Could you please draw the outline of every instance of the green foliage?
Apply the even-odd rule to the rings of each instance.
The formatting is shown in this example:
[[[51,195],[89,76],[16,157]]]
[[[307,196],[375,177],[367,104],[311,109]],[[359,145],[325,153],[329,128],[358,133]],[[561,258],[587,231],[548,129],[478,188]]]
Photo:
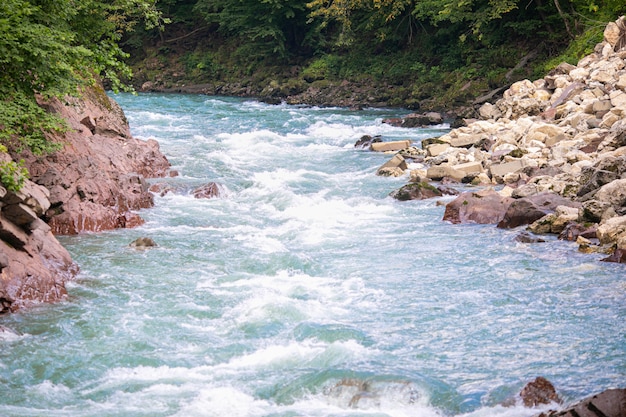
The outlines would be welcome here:
[[[562,53],[546,62],[538,68],[538,75],[543,74],[553,69],[561,63],[565,62],[576,65],[579,60],[593,51],[596,44],[603,40],[603,34],[604,26],[601,27],[597,26],[588,29],[582,34],[571,42],[566,50]]]
[[[319,80],[336,78],[339,74],[341,64],[339,59],[336,55],[328,54],[313,60],[307,67],[302,70],[301,74],[304,79],[310,82]]]
[[[155,6],[156,0],[115,0],[111,1],[85,0],[78,2],[74,0],[1,0],[0,8],[0,142],[14,152],[28,148],[36,154],[40,154],[56,150],[61,145],[49,143],[46,138],[46,132],[61,132],[68,128],[58,117],[48,113],[38,105],[38,101],[66,95],[78,95],[81,86],[93,84],[97,75],[110,82],[114,89],[122,88],[122,80],[130,77],[130,68],[122,61],[128,56],[120,48],[118,43],[123,33],[131,30],[139,21],[143,21],[149,29],[163,24],[160,13]]]
[[[291,48],[296,48],[302,44],[306,35],[306,0],[199,0],[194,9],[203,16],[208,23],[218,24],[221,31],[231,36],[243,38],[250,47],[247,52],[252,60],[271,55],[283,58],[287,56]]]
[[[192,52],[185,54],[182,58],[182,62],[188,73],[190,73],[192,77],[199,77],[203,76],[218,80],[223,69],[222,66],[215,57],[213,53],[209,52],[199,53],[201,52]]]
[[[2,184],[8,191],[17,192],[23,187],[24,183],[28,178],[28,172],[24,165],[24,161],[20,160],[19,162],[9,161],[0,162],[0,181]],[[6,152],[6,148],[4,148],[4,152]]]

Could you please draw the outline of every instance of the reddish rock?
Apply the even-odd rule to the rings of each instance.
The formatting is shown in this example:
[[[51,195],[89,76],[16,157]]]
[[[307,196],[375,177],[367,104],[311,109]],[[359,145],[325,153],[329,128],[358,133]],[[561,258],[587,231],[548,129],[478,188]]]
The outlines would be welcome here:
[[[601,261],[619,263],[626,264],[626,251],[622,249],[618,248],[611,254],[611,255],[605,258],[601,259]]]
[[[454,200],[446,205],[443,220],[456,224],[461,223],[496,224],[501,221],[508,207],[514,199],[507,197],[503,197],[494,190],[490,189],[477,192],[466,192],[461,194]]]
[[[82,98],[67,98],[67,106],[55,98],[44,105],[49,110],[66,119],[71,130],[61,137],[51,139],[65,144],[61,150],[50,155],[37,157],[27,152],[18,157],[25,159],[33,181],[47,188],[50,192],[50,207],[44,215],[55,234],[74,234],[90,231],[100,231],[123,227],[133,227],[143,222],[131,211],[153,206],[153,197],[144,178],[162,177],[168,175],[169,163],[154,140],[142,141],[132,137],[125,117],[120,107],[101,90],[95,87],[85,92]]]
[[[542,377],[537,377],[536,379],[530,382],[520,391],[520,396],[525,407],[534,407],[541,404],[561,403],[561,400],[557,394],[553,385],[546,379]]]
[[[220,197],[222,193],[222,186],[214,182],[211,182],[207,184],[200,187],[196,188],[193,192],[194,197],[198,199],[205,198],[213,198]]]
[[[596,234],[597,230],[597,224],[590,226],[586,226],[582,224],[574,222],[569,222],[565,227],[558,237],[560,240],[575,241],[577,240],[579,236],[583,237],[587,239],[594,239],[598,236]]]
[[[1,187],[5,193],[0,200],[0,313],[16,310],[34,303],[59,301],[66,293],[65,282],[74,277],[78,270],[69,253],[61,245],[51,232],[51,228],[37,216],[37,207],[46,199],[28,190],[37,190],[37,186],[28,181],[20,193],[7,192]],[[31,210],[23,210],[18,218],[10,207],[20,205]]]
[[[537,417],[622,417],[626,416],[626,389],[609,389],[598,394],[594,395],[579,402],[560,411],[550,411],[539,414]]]
[[[519,199],[513,200],[507,209],[502,220],[498,222],[497,227],[502,228],[514,228],[519,226],[533,223],[548,214],[553,213],[557,206],[580,207],[580,204],[557,194],[549,193],[542,193]]]

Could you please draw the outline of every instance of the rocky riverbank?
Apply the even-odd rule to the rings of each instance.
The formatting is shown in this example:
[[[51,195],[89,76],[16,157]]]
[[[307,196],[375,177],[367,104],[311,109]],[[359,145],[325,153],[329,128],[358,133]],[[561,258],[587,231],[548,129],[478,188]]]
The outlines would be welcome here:
[[[402,199],[428,197],[430,193],[415,192],[413,198],[408,191],[429,188],[428,181],[473,184],[482,187],[481,191],[464,192],[446,206],[444,220],[456,223],[473,223],[496,224],[503,229],[526,225],[535,234],[554,233],[565,239],[577,241],[581,251],[607,253],[606,260],[626,263],[626,22],[623,17],[605,27],[605,41],[596,46],[594,53],[580,60],[578,65],[561,64],[544,78],[535,81],[523,80],[512,85],[497,102],[484,104],[479,110],[480,120],[466,120],[466,125],[436,139],[422,141],[422,149],[411,147],[403,149],[378,171],[382,175],[402,175],[411,167],[411,182],[395,195]]]
[[[103,92],[102,88],[88,89],[80,98],[70,98],[42,103],[48,110],[57,114],[67,121],[70,128],[66,134],[48,137],[63,144],[63,149],[50,155],[38,156],[28,152],[12,156],[14,160],[24,159],[31,177],[19,192],[10,192],[0,186],[0,312],[13,311],[32,303],[57,301],[65,295],[65,282],[75,276],[79,268],[53,235],[93,232],[139,225],[144,221],[133,211],[153,206],[153,195],[148,191],[147,178],[169,175],[169,163],[153,139],[145,142],[132,137],[125,117],[120,107]],[[11,159],[5,153],[2,158]]]

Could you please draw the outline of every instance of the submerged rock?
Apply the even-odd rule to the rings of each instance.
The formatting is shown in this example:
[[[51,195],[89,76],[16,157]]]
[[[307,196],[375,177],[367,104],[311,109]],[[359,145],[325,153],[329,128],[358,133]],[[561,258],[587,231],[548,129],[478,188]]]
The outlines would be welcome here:
[[[151,238],[147,237],[141,237],[136,239],[128,245],[131,247],[142,249],[143,248],[157,247],[158,246],[156,242]]]

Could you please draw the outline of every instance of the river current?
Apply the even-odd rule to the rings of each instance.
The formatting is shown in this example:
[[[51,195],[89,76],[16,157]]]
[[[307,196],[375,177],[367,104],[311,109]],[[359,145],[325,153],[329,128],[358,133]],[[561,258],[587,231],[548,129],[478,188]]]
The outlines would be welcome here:
[[[500,230],[488,225],[453,225],[442,221],[444,207],[434,200],[398,202],[387,195],[407,182],[407,178],[381,178],[374,173],[390,156],[355,149],[353,145],[362,135],[382,135],[385,140],[410,139],[415,143],[446,132],[446,126],[430,129],[402,129],[381,123],[383,118],[403,115],[401,110],[323,108],[263,104],[252,100],[195,95],[121,94],[114,96],[126,112],[134,137],[156,139],[180,176],[150,182],[166,182],[176,191],[155,196],[155,207],[139,213],[147,222],[135,229],[59,237],[82,269],[78,279],[68,284],[67,300],[0,317],[0,324],[11,331],[0,332],[0,416],[201,416],[240,417],[351,416],[384,417],[486,416],[525,417],[558,405],[530,409],[500,405],[538,375],[550,380],[567,403],[606,389],[626,386],[626,273],[623,265],[599,262],[602,256],[577,254],[574,244],[548,237],[545,244],[523,244],[513,240],[520,230]],[[222,198],[194,199],[191,190],[210,181],[222,184]],[[146,250],[132,249],[128,243],[146,235],[160,246]]]

